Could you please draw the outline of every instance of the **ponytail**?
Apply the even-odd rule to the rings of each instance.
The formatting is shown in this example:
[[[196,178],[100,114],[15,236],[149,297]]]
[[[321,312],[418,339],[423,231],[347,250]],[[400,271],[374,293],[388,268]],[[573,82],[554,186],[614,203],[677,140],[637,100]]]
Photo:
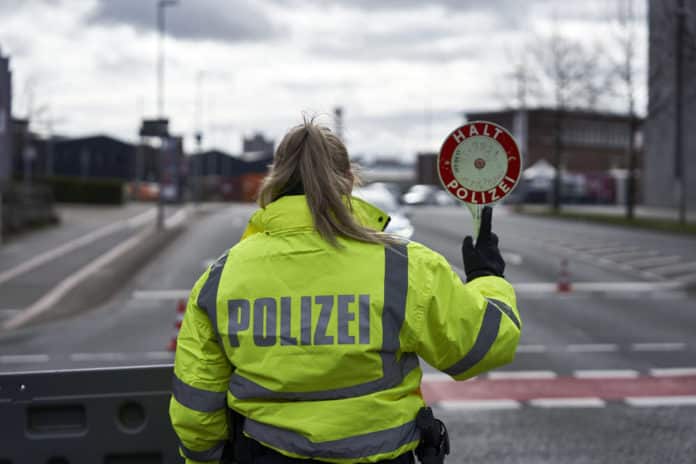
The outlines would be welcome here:
[[[337,237],[342,236],[365,242],[387,244],[392,243],[396,240],[389,235],[364,227],[356,221],[352,213],[351,193],[354,181],[354,177],[346,148],[342,141],[327,128],[315,124],[313,120],[305,117],[303,123],[290,130],[281,141],[276,151],[270,172],[264,180],[257,199],[261,207],[265,207],[283,195],[296,192],[303,192],[313,219],[315,228],[322,237],[334,246],[338,246]]]

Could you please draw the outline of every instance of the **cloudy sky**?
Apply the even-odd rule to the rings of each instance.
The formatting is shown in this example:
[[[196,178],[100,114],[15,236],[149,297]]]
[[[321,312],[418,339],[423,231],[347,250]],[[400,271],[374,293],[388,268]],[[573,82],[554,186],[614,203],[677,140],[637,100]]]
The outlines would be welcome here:
[[[166,9],[166,43],[165,113],[170,117],[172,130],[185,136],[189,148],[196,128],[203,129],[205,145],[239,152],[241,137],[259,131],[276,140],[305,113],[320,116],[326,124],[333,124],[332,111],[338,105],[344,108],[345,136],[352,154],[412,156],[419,150],[436,150],[449,132],[462,122],[462,111],[496,109],[515,104],[515,81],[510,76],[525,55],[521,51],[537,46],[555,33],[580,42],[589,50],[612,45],[617,29],[617,6],[628,0],[480,0],[179,0],[178,5]],[[157,115],[156,71],[157,49],[156,0],[0,0],[0,45],[3,55],[10,55],[14,79],[14,115],[24,117],[33,107],[39,131],[52,119],[55,133],[70,135],[105,133],[133,141],[140,118]],[[634,0],[638,73],[645,69],[645,0]],[[601,107],[620,111],[620,98],[601,99]],[[644,98],[639,95],[639,107],[644,106]]]

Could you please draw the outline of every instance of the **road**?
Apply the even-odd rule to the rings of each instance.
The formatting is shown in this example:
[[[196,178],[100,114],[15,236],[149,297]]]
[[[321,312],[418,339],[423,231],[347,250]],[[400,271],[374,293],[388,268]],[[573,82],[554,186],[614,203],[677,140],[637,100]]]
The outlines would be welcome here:
[[[696,295],[685,288],[696,276],[696,238],[517,215],[501,207],[496,209],[493,226],[508,264],[505,276],[516,286],[524,331],[514,363],[468,382],[456,383],[425,365],[424,393],[451,430],[453,454],[449,463],[541,463],[692,462],[696,452]],[[195,215],[195,224],[130,280],[110,302],[76,318],[0,335],[0,371],[70,368],[130,364],[159,364],[173,360],[167,348],[175,333],[176,304],[212,260],[238,240],[252,210],[252,205],[231,205]],[[464,208],[445,207],[412,210],[417,239],[442,253],[457,272],[462,273],[459,248],[462,236],[472,227]],[[567,265],[573,291],[559,294],[555,289],[563,260]]]

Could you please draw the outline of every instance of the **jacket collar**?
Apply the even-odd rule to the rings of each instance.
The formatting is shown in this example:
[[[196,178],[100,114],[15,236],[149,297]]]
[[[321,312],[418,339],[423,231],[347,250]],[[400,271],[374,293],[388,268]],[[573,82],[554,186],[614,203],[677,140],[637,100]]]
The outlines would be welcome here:
[[[243,239],[255,233],[274,233],[294,229],[313,228],[313,220],[304,195],[288,195],[280,198],[254,213],[250,219],[247,228],[242,237]],[[354,216],[364,226],[380,231],[384,230],[389,220],[389,216],[382,210],[356,197],[351,197]]]

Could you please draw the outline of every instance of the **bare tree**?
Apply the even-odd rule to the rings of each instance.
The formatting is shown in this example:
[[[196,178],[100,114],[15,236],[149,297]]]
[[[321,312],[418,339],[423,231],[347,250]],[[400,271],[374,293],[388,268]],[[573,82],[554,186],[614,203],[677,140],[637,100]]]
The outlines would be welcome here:
[[[523,110],[535,105],[540,100],[542,95],[538,76],[533,70],[532,47],[528,44],[515,47],[506,47],[504,51],[505,62],[510,64],[511,71],[505,73],[499,78],[500,84],[495,87],[495,96],[502,102],[505,107]]]
[[[556,25],[548,38],[536,40],[532,53],[535,59],[534,66],[538,71],[538,77],[545,91],[546,99],[555,110],[553,135],[554,141],[553,163],[556,169],[553,187],[553,210],[558,213],[561,207],[563,155],[563,121],[567,110],[575,108],[595,108],[601,98],[604,85],[597,80],[601,66],[599,48],[589,49],[581,43],[563,36]]]
[[[617,0],[617,9],[613,18],[614,26],[613,42],[606,55],[609,59],[610,69],[609,75],[615,82],[606,87],[615,93],[625,106],[629,120],[628,129],[627,164],[628,170],[626,182],[626,218],[632,220],[635,214],[637,157],[635,143],[639,123],[636,104],[638,89],[638,80],[640,76],[637,60],[637,20],[634,0]]]

